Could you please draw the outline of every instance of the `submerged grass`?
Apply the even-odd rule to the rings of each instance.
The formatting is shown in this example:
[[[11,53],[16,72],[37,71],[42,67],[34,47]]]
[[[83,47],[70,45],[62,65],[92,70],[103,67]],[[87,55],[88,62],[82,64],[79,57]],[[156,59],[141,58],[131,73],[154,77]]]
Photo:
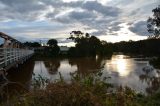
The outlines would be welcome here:
[[[60,79],[55,82],[50,82],[44,78],[40,76],[36,78],[34,78],[33,84],[34,84],[33,88],[30,92],[24,93],[18,96],[13,96],[6,101],[1,103],[2,106],[160,106],[160,93],[154,94],[156,95],[148,96],[146,97],[140,94],[136,94],[134,91],[127,87],[123,88],[123,87],[116,88],[113,92],[111,88],[113,87],[113,86],[105,81],[108,78],[101,79],[100,75],[102,74],[100,73],[96,74],[92,74],[85,76],[84,76],[77,74],[71,74],[72,78],[70,83],[65,82],[60,73]]]

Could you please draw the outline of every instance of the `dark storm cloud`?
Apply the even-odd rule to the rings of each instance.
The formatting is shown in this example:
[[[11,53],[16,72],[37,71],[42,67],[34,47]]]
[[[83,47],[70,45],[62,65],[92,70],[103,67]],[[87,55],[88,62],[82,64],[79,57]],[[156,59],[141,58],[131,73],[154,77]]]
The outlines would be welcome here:
[[[143,36],[147,36],[148,35],[147,28],[147,22],[145,21],[141,21],[134,23],[130,28],[129,27],[130,31],[132,31],[132,32],[137,34],[138,35]]]

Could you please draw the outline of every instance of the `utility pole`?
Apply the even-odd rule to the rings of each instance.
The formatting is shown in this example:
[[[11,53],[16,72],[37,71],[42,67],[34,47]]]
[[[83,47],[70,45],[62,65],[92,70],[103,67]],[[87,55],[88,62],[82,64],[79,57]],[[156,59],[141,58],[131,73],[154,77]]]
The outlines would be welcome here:
[[[42,43],[41,39],[40,42],[39,42],[41,46],[42,46],[41,42]]]

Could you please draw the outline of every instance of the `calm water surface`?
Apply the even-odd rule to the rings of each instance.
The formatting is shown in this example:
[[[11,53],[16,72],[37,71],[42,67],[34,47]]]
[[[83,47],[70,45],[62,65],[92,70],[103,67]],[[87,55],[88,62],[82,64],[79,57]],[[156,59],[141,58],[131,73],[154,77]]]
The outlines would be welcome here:
[[[79,72],[77,73],[84,74],[84,75],[90,73],[101,71],[103,72],[102,77],[112,77],[106,80],[116,86],[127,86],[137,91],[137,92],[146,93],[151,93],[159,89],[160,87],[160,71],[159,69],[155,69],[150,65],[148,60],[144,58],[132,58],[126,55],[114,55],[110,58],[102,58],[98,57],[94,58],[89,58],[59,59],[55,59],[47,61],[35,61],[33,62],[31,70],[35,75],[36,76],[40,75],[54,81],[54,80],[59,79],[59,72],[61,73],[65,80],[65,81],[69,81],[71,77],[70,78],[70,73]]]

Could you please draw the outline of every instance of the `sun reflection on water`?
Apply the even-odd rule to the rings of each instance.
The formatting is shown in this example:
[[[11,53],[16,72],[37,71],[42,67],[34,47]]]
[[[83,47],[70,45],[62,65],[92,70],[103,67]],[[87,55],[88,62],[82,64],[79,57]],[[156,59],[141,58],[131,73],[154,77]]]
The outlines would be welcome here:
[[[110,61],[107,61],[106,66],[109,71],[117,72],[119,75],[120,76],[125,77],[123,76],[128,76],[130,72],[129,68],[131,67],[129,65],[130,63],[131,62],[124,58],[124,55],[123,55],[116,55],[115,57],[114,55]]]

